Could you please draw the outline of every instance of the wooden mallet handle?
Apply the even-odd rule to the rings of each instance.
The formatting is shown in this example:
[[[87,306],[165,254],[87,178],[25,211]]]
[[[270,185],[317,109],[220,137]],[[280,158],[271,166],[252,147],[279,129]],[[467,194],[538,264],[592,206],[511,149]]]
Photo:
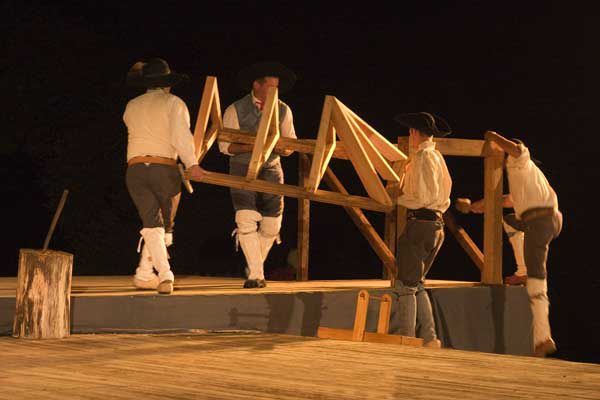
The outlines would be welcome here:
[[[56,211],[55,212],[49,231],[47,234],[45,241],[44,240],[43,250],[47,250],[52,235],[65,203],[68,194],[68,190],[64,190],[58,206]]]

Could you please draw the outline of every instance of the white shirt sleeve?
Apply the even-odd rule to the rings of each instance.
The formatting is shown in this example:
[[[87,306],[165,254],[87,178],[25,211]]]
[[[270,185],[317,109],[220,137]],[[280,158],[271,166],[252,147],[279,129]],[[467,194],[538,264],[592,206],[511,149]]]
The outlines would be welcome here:
[[[282,122],[281,123],[281,136],[284,137],[297,139],[294,126],[293,123],[293,116],[292,111],[290,107],[286,105],[286,112]]]
[[[180,158],[187,168],[198,164],[195,153],[193,135],[190,130],[190,118],[188,109],[184,102],[176,97],[169,111],[169,121],[170,139],[171,143],[176,150]]]
[[[228,106],[223,115],[223,124],[224,128],[235,129],[240,129],[236,110],[234,104]],[[231,142],[220,141],[219,139],[218,143],[220,152],[227,155],[232,156],[233,154],[228,151]]]

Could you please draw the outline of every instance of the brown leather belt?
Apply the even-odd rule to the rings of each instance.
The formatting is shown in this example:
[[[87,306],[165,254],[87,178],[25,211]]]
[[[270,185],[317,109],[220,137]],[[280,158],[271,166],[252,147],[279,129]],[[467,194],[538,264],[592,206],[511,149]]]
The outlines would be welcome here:
[[[134,164],[144,163],[159,164],[165,165],[176,166],[177,160],[164,157],[156,156],[137,156],[128,160],[127,164],[130,166]]]
[[[441,221],[443,220],[441,212],[433,210],[422,208],[420,209],[407,209],[407,219],[411,219],[431,221]]]
[[[555,212],[554,208],[532,208],[534,209],[529,209],[522,213],[520,219],[525,222],[528,222],[536,219],[542,217],[550,216],[554,215]]]

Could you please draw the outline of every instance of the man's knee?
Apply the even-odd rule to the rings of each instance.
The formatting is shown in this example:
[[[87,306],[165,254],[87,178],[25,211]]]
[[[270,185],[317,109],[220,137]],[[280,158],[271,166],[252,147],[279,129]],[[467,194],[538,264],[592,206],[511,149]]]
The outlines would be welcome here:
[[[235,220],[240,234],[246,234],[258,231],[258,224],[262,219],[261,214],[254,210],[238,210],[235,215]]]
[[[274,237],[278,235],[281,228],[282,220],[282,215],[275,217],[266,217],[268,216],[263,217],[261,223],[260,221],[260,226],[259,231],[262,236],[269,237]]]

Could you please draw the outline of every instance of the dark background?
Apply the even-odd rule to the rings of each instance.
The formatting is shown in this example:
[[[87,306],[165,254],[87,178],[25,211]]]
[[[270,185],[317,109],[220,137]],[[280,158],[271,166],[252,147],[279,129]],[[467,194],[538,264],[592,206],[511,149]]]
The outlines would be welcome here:
[[[140,93],[123,85],[128,68],[139,59],[156,56],[166,59],[175,71],[190,74],[191,82],[172,91],[186,101],[194,124],[206,75],[217,76],[223,109],[242,95],[233,82],[241,67],[259,60],[276,59],[294,69],[299,79],[293,91],[281,97],[292,107],[299,138],[315,138],[325,95],[334,95],[391,141],[408,133],[391,119],[399,112],[431,111],[445,117],[454,129],[453,137],[480,139],[487,128],[525,141],[556,191],[565,219],[562,235],[551,245],[548,267],[552,330],[559,347],[556,357],[577,361],[600,362],[598,303],[600,274],[596,258],[597,196],[598,186],[597,126],[592,127],[593,85],[598,69],[599,54],[591,24],[598,15],[574,2],[547,1],[492,4],[486,1],[463,1],[458,5],[408,5],[398,1],[394,9],[373,1],[359,7],[337,2],[217,2],[221,5],[171,1],[136,3],[60,1],[49,5],[9,0],[2,7],[3,48],[1,56],[2,120],[0,155],[3,177],[2,276],[17,276],[18,248],[41,248],[63,189],[71,191],[50,247],[75,254],[75,275],[131,275],[136,267],[140,221],[124,186],[126,131],[121,117],[128,100]],[[170,260],[176,274],[242,276],[244,263],[241,253],[235,253],[230,234],[235,226],[227,188],[196,184],[194,195],[183,193]],[[341,207],[312,203],[310,279],[375,278],[381,276],[381,264]],[[479,280],[479,272],[449,234],[429,276],[433,279]],[[483,186],[483,160],[448,157],[447,162],[454,180],[452,199],[459,197],[481,198]],[[289,251],[296,247],[296,199],[287,198],[282,231],[283,244],[274,248],[266,265],[267,272],[284,265]],[[331,166],[352,193],[364,194],[349,162],[334,160]],[[480,246],[482,236],[482,216],[456,216]],[[215,147],[202,165],[207,169],[224,172],[228,163]],[[287,183],[297,183],[297,154],[283,160]],[[504,249],[505,276],[514,270],[512,253],[507,240]],[[383,214],[366,212],[377,229],[383,232]]]

